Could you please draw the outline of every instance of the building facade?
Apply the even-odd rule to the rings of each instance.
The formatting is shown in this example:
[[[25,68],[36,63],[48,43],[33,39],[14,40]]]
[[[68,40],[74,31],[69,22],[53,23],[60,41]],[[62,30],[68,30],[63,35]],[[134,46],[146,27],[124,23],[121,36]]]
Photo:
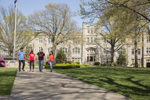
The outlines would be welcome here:
[[[110,52],[105,51],[105,50],[98,45],[97,42],[96,38],[99,38],[99,43],[105,48],[110,48],[110,45],[103,40],[100,35],[97,35],[96,32],[101,32],[101,29],[96,30],[96,26],[92,25],[89,26],[88,27],[86,22],[83,22],[82,27],[81,38],[83,40],[79,41],[74,41],[74,40],[62,43],[58,45],[56,49],[56,53],[61,48],[62,48],[67,57],[67,60],[70,61],[79,62],[83,64],[94,64],[94,62],[100,62],[101,64],[108,63],[111,61],[111,57]],[[49,52],[53,50],[52,49],[53,44],[50,38],[46,37],[44,34],[35,39],[30,43],[29,44],[32,48],[34,51],[34,53],[38,53],[39,52],[42,47],[45,54],[45,58],[48,62]],[[150,63],[150,38],[145,34],[143,39],[144,45],[144,47],[139,46],[138,51],[138,64],[139,62],[141,67],[142,62],[144,67],[150,67],[149,65]],[[124,47],[128,56],[128,65],[129,67],[131,63],[134,62],[135,55],[134,48],[134,44],[132,45],[124,45]],[[114,61],[115,63],[119,55],[119,51],[114,53]],[[138,42],[142,42],[142,38],[139,38]],[[87,42],[82,42],[80,41],[84,40]],[[142,52],[144,56],[142,57]],[[37,55],[36,58],[37,60]]]

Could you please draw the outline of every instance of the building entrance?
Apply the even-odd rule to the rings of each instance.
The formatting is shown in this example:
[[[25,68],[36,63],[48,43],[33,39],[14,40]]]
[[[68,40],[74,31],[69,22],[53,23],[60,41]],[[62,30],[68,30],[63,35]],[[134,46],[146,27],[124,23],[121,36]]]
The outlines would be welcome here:
[[[147,62],[146,67],[150,68],[150,62]]]
[[[90,62],[95,61],[95,56],[87,56],[87,61]]]
[[[87,62],[94,62],[96,57],[95,53],[95,49],[90,48],[90,49],[87,50]]]

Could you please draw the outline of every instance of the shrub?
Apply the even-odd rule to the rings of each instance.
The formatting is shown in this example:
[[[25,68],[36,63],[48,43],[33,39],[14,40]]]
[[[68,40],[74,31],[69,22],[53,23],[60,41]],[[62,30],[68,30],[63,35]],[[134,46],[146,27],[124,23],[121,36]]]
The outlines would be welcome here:
[[[133,63],[129,65],[131,66],[134,66],[135,64],[135,62],[131,62]],[[139,62],[138,64],[138,68],[140,66]]]
[[[71,64],[75,64],[75,62],[73,61],[71,61]]]
[[[86,67],[91,65],[89,64],[83,64],[83,66],[87,66]]]
[[[57,52],[56,57],[56,62],[59,63],[64,63],[65,62],[67,58],[66,59],[66,54],[64,53],[62,48]]]
[[[65,64],[71,64],[71,61],[66,61]]]
[[[114,66],[117,66],[117,63],[115,62],[113,62]],[[111,62],[107,65],[111,66]]]
[[[57,64],[52,66],[54,67],[52,68],[57,69],[63,69],[76,68],[80,68],[80,64],[75,64],[77,65],[71,64]],[[45,68],[50,68],[50,65],[46,65]]]
[[[117,62],[114,62],[114,66],[117,66]]]
[[[98,62],[94,62],[94,65],[99,65],[101,63]]]
[[[80,62],[76,62],[76,64],[80,64]]]
[[[106,66],[106,64],[101,64],[101,66]]]

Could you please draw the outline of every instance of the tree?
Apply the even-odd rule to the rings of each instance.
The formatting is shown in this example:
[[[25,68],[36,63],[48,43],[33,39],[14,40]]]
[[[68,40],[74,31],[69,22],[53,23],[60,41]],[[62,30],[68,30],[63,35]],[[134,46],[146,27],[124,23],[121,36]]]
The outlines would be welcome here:
[[[83,18],[86,18],[90,16],[90,19],[93,20],[96,18],[100,19],[107,20],[113,17],[114,18],[118,18],[119,23],[122,23],[115,25],[117,31],[120,32],[124,33],[120,35],[124,35],[121,37],[127,36],[134,41],[135,51],[135,67],[138,67],[137,60],[137,38],[143,34],[142,32],[146,27],[147,29],[147,30],[150,34],[149,27],[149,17],[148,17],[150,13],[149,14],[150,9],[149,5],[149,1],[143,0],[98,0],[94,1],[86,2],[82,1],[81,10],[81,15],[83,15]],[[90,8],[87,10],[85,10],[85,6],[89,6]],[[124,32],[122,32],[122,29],[125,29],[124,30]],[[124,26],[124,28],[123,27],[121,26]],[[116,19],[115,21],[117,21]],[[128,35],[125,35],[126,34]]]
[[[76,37],[80,35],[79,29],[78,29],[76,21],[72,20],[72,18],[74,15],[74,14],[67,5],[68,4],[54,4],[48,3],[50,4],[46,5],[44,10],[40,11],[36,11],[28,17],[28,21],[32,30],[35,32],[42,33],[46,35],[50,38],[51,38],[52,42],[53,42],[53,46],[52,50],[55,56],[56,47],[60,44],[60,43],[71,40],[74,38],[78,38]]]
[[[11,7],[7,7],[9,8],[7,9],[3,7],[0,7],[0,42],[2,46],[0,46],[0,49],[4,51],[4,52],[8,52],[9,56],[11,57],[13,52],[14,46],[14,34],[15,18],[15,12],[12,6],[9,6]],[[28,43],[33,40],[35,36],[36,38],[36,34],[30,31],[27,27],[27,22],[26,24],[27,19],[26,18],[22,13],[18,12],[17,17],[17,24],[16,41],[16,49],[18,50],[21,48],[19,47],[24,47],[28,45]]]
[[[101,36],[100,38],[106,42],[104,43],[108,43],[110,47],[110,50],[108,51],[106,47],[105,49],[105,46],[100,42],[102,41],[97,41],[97,44],[102,48],[108,52],[112,52],[111,53],[111,66],[113,66],[114,62],[114,53],[124,46],[126,37],[126,34],[123,33],[123,31],[121,33],[119,29],[118,31],[118,27],[122,27],[121,29],[123,30],[123,26],[122,25],[119,21],[120,20],[115,20],[115,16],[113,19],[113,21],[111,18],[107,20],[105,20],[101,19],[101,23],[98,22],[97,25],[98,27],[96,28],[100,28],[100,25],[105,29],[101,32],[97,32],[97,34]],[[100,40],[99,37],[96,39]]]
[[[125,48],[122,48],[122,50],[119,50],[119,57],[117,59],[117,63],[122,64],[120,65],[127,64],[128,60],[128,59]]]
[[[57,53],[56,58],[56,62],[59,63],[63,63],[67,60],[66,55],[61,48]]]
[[[140,16],[141,16],[141,20],[145,20],[149,22],[150,22],[150,16],[149,18],[150,14],[149,11],[150,13],[150,0],[105,0],[105,2],[110,4],[117,8],[120,7],[120,8],[124,8],[130,11],[132,12],[130,13],[135,13]],[[140,10],[138,9],[136,8],[140,8]],[[125,11],[124,9],[123,11]]]

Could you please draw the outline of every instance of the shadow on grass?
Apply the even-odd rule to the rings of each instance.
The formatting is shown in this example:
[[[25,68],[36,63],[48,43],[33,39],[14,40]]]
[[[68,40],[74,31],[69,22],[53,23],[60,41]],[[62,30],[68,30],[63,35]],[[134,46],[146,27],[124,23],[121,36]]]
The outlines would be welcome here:
[[[142,68],[136,68],[118,67],[104,67],[98,66],[100,67],[96,67],[92,68],[93,67],[78,69],[60,70],[56,70],[56,72],[59,72],[76,78],[83,81],[99,86],[110,90],[121,94],[134,99],[137,100],[150,100],[150,87],[149,82],[150,84],[150,77],[149,79],[150,73],[150,69]]]

